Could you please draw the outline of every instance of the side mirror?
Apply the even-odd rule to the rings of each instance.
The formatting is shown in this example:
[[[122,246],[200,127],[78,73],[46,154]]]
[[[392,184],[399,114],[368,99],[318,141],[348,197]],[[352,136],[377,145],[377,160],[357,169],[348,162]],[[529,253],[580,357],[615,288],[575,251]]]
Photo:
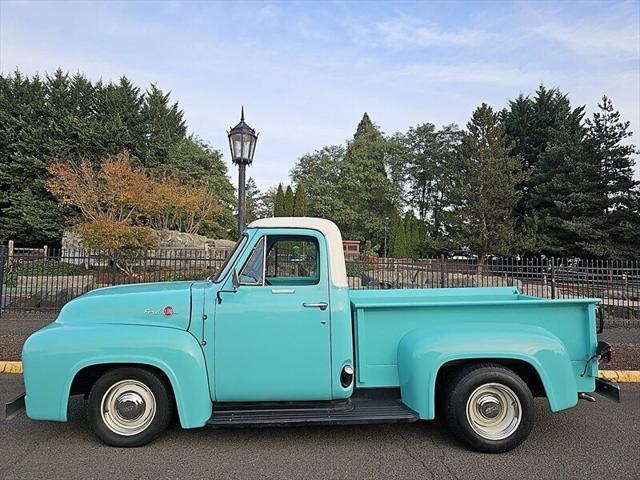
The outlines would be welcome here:
[[[219,290],[216,294],[218,304],[222,304],[222,299],[221,294],[224,293],[237,293],[238,288],[240,284],[238,273],[235,269],[232,274],[232,282],[233,290]]]

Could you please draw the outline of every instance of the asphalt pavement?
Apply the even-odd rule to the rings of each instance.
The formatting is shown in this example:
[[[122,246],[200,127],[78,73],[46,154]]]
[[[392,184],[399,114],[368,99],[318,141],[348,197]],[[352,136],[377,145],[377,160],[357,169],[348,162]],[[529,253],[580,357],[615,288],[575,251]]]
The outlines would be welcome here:
[[[84,403],[81,397],[72,398],[68,423],[30,421],[22,414],[10,421],[0,423],[0,479],[74,479],[129,478],[142,479],[206,478],[369,479],[539,479],[601,478],[630,480],[640,478],[640,384],[625,384],[623,388],[623,401],[619,405],[599,397],[597,403],[580,402],[577,408],[554,414],[549,411],[544,399],[536,399],[536,424],[529,439],[517,449],[505,454],[493,455],[471,452],[450,437],[444,424],[438,421],[410,424],[215,430],[211,429],[183,430],[175,425],[153,444],[138,449],[116,449],[99,444],[85,422]],[[0,375],[0,401],[4,402],[21,391],[22,380],[20,375]]]

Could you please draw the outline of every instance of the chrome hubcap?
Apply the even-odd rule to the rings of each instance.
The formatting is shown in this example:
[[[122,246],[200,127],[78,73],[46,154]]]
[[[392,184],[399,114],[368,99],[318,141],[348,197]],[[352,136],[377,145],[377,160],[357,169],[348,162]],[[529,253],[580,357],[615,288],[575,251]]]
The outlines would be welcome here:
[[[507,386],[496,383],[489,383],[476,388],[470,396],[467,402],[466,409],[467,420],[474,431],[483,438],[491,440],[501,440],[507,438],[515,432],[520,424],[522,415],[522,407],[517,395]]]
[[[101,404],[101,414],[104,424],[114,433],[127,436],[138,434],[146,429],[154,419],[156,410],[156,401],[152,391],[144,384],[136,380],[123,380],[112,385],[103,396]]]

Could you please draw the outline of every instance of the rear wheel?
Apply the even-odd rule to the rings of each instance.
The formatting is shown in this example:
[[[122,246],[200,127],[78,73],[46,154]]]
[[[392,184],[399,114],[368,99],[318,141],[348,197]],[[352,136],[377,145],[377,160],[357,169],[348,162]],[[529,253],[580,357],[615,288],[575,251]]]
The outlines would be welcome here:
[[[158,437],[166,428],[171,420],[173,409],[172,399],[164,380],[155,373],[146,369],[130,367],[112,369],[98,379],[91,389],[88,400],[88,420],[97,437],[108,445],[119,447],[134,447],[144,445]]]
[[[510,369],[497,364],[478,364],[463,367],[452,375],[446,397],[446,420],[451,430],[458,438],[477,451],[492,453],[504,452],[513,449],[527,438],[532,428],[534,421],[533,397],[526,383]]]

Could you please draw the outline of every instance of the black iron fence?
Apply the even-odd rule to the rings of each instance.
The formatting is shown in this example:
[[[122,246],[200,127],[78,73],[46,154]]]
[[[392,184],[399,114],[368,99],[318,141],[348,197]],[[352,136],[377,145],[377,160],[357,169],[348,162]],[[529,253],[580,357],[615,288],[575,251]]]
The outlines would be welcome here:
[[[59,311],[66,302],[95,288],[125,284],[138,283],[204,279],[213,274],[220,268],[226,257],[226,251],[201,249],[183,249],[157,250],[134,254],[120,251],[108,252],[88,252],[84,250],[49,250],[45,256],[42,252],[22,252],[9,255],[7,249],[0,250],[0,314],[12,311]]]
[[[547,298],[597,297],[602,299],[608,317],[625,320],[640,320],[640,261],[614,261],[536,257],[519,259],[509,258],[494,258],[482,264],[471,258],[442,257],[422,259],[395,259],[372,257],[349,259],[347,265],[349,287],[355,289],[423,288],[515,286],[523,293]],[[9,253],[6,248],[0,250],[0,312],[41,311],[55,312],[71,299],[95,288],[130,283],[204,279],[213,274],[220,268],[226,255],[225,251],[194,249],[157,250],[134,255],[125,252],[91,253],[84,251],[37,250]]]
[[[640,320],[640,261],[624,261],[541,257],[519,258],[494,258],[482,263],[472,258],[449,258],[442,256],[437,258],[419,259],[400,259],[366,258],[347,262],[347,270],[350,288],[431,288],[515,286],[524,294],[553,299],[567,298],[594,297],[602,299],[607,317],[624,320]]]

